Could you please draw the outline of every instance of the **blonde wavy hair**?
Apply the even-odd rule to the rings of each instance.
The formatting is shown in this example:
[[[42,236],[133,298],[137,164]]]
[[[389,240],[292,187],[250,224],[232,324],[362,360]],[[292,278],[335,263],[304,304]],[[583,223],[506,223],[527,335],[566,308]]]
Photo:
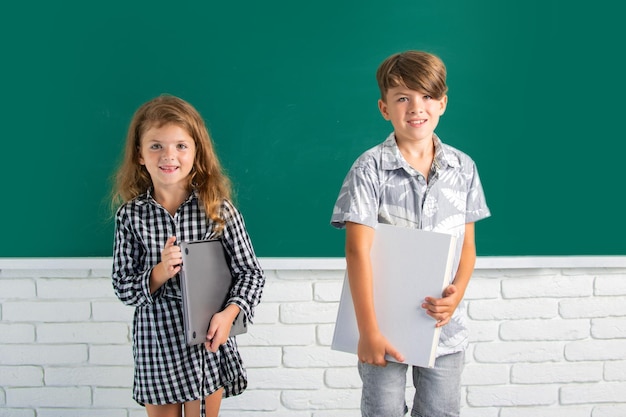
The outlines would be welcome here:
[[[189,103],[177,97],[169,95],[161,95],[143,104],[135,113],[131,121],[127,135],[123,159],[114,179],[115,184],[112,195],[112,206],[116,208],[121,204],[129,201],[146,192],[152,185],[151,178],[145,166],[139,163],[139,152],[142,135],[150,128],[173,124],[185,129],[195,142],[196,152],[193,167],[189,176],[188,189],[196,191],[207,216],[217,224],[216,232],[220,233],[224,226],[226,220],[221,217],[220,207],[224,199],[231,200],[231,185],[230,181],[223,171],[215,150],[207,128],[198,111]]]

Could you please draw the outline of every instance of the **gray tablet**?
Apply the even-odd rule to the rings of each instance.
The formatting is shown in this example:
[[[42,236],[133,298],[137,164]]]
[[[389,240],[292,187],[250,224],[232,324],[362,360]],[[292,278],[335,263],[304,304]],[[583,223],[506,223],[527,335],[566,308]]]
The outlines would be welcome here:
[[[182,266],[180,273],[180,278],[182,293],[185,335],[188,346],[206,342],[206,336],[212,316],[224,308],[233,280],[226,258],[222,244],[220,240],[181,242]],[[247,332],[247,328],[243,313],[239,313],[230,331],[230,337]]]

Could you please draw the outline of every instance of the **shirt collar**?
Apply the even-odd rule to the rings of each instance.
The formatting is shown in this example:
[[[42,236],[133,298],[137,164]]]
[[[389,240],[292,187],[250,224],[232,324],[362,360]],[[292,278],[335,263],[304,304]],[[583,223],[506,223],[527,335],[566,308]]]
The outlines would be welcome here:
[[[414,173],[416,172],[406,161],[399,150],[395,138],[395,133],[391,133],[382,144],[382,169],[389,170],[404,169],[409,173]],[[433,139],[435,147],[435,155],[433,163],[436,169],[444,169],[449,167],[453,168],[459,166],[458,159],[448,151],[444,147],[442,142],[436,134],[433,134]]]

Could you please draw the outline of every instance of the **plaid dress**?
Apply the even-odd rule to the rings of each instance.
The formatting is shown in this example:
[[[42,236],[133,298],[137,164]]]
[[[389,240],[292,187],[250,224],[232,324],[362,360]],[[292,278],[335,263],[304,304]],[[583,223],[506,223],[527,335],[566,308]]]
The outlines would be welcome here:
[[[178,241],[205,240],[215,238],[215,223],[208,219],[195,192],[180,206],[174,216],[154,200],[148,192],[121,206],[117,211],[113,261],[112,281],[116,295],[124,304],[135,307],[133,327],[134,384],[132,397],[140,404],[161,404],[178,403],[201,399],[223,387],[225,397],[241,394],[247,385],[247,379],[235,338],[231,338],[214,353],[207,350],[203,344],[187,346],[184,336],[181,289],[178,275],[170,279],[154,293],[150,295],[149,280],[152,268],[159,263],[161,252],[169,236],[176,236]],[[235,280],[227,303],[239,306],[246,319],[251,322],[254,307],[259,303],[265,280],[263,272],[256,257],[241,214],[231,203],[225,200],[221,207],[221,216],[227,221],[221,237]]]

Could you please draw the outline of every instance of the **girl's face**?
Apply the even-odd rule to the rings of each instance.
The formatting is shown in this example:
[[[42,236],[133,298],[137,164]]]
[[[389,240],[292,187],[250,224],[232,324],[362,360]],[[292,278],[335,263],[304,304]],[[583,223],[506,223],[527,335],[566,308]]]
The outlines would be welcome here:
[[[379,100],[379,109],[384,118],[392,123],[397,140],[415,141],[430,140],[439,121],[440,116],[444,113],[447,102],[447,95],[440,99],[436,99],[425,93],[410,89],[406,87],[400,86],[388,90],[385,101]]]
[[[188,183],[187,178],[193,167],[196,150],[195,142],[186,130],[175,124],[167,124],[160,127],[153,127],[147,130],[140,138],[139,157],[139,163],[145,166],[151,178],[156,193],[185,189]]]

